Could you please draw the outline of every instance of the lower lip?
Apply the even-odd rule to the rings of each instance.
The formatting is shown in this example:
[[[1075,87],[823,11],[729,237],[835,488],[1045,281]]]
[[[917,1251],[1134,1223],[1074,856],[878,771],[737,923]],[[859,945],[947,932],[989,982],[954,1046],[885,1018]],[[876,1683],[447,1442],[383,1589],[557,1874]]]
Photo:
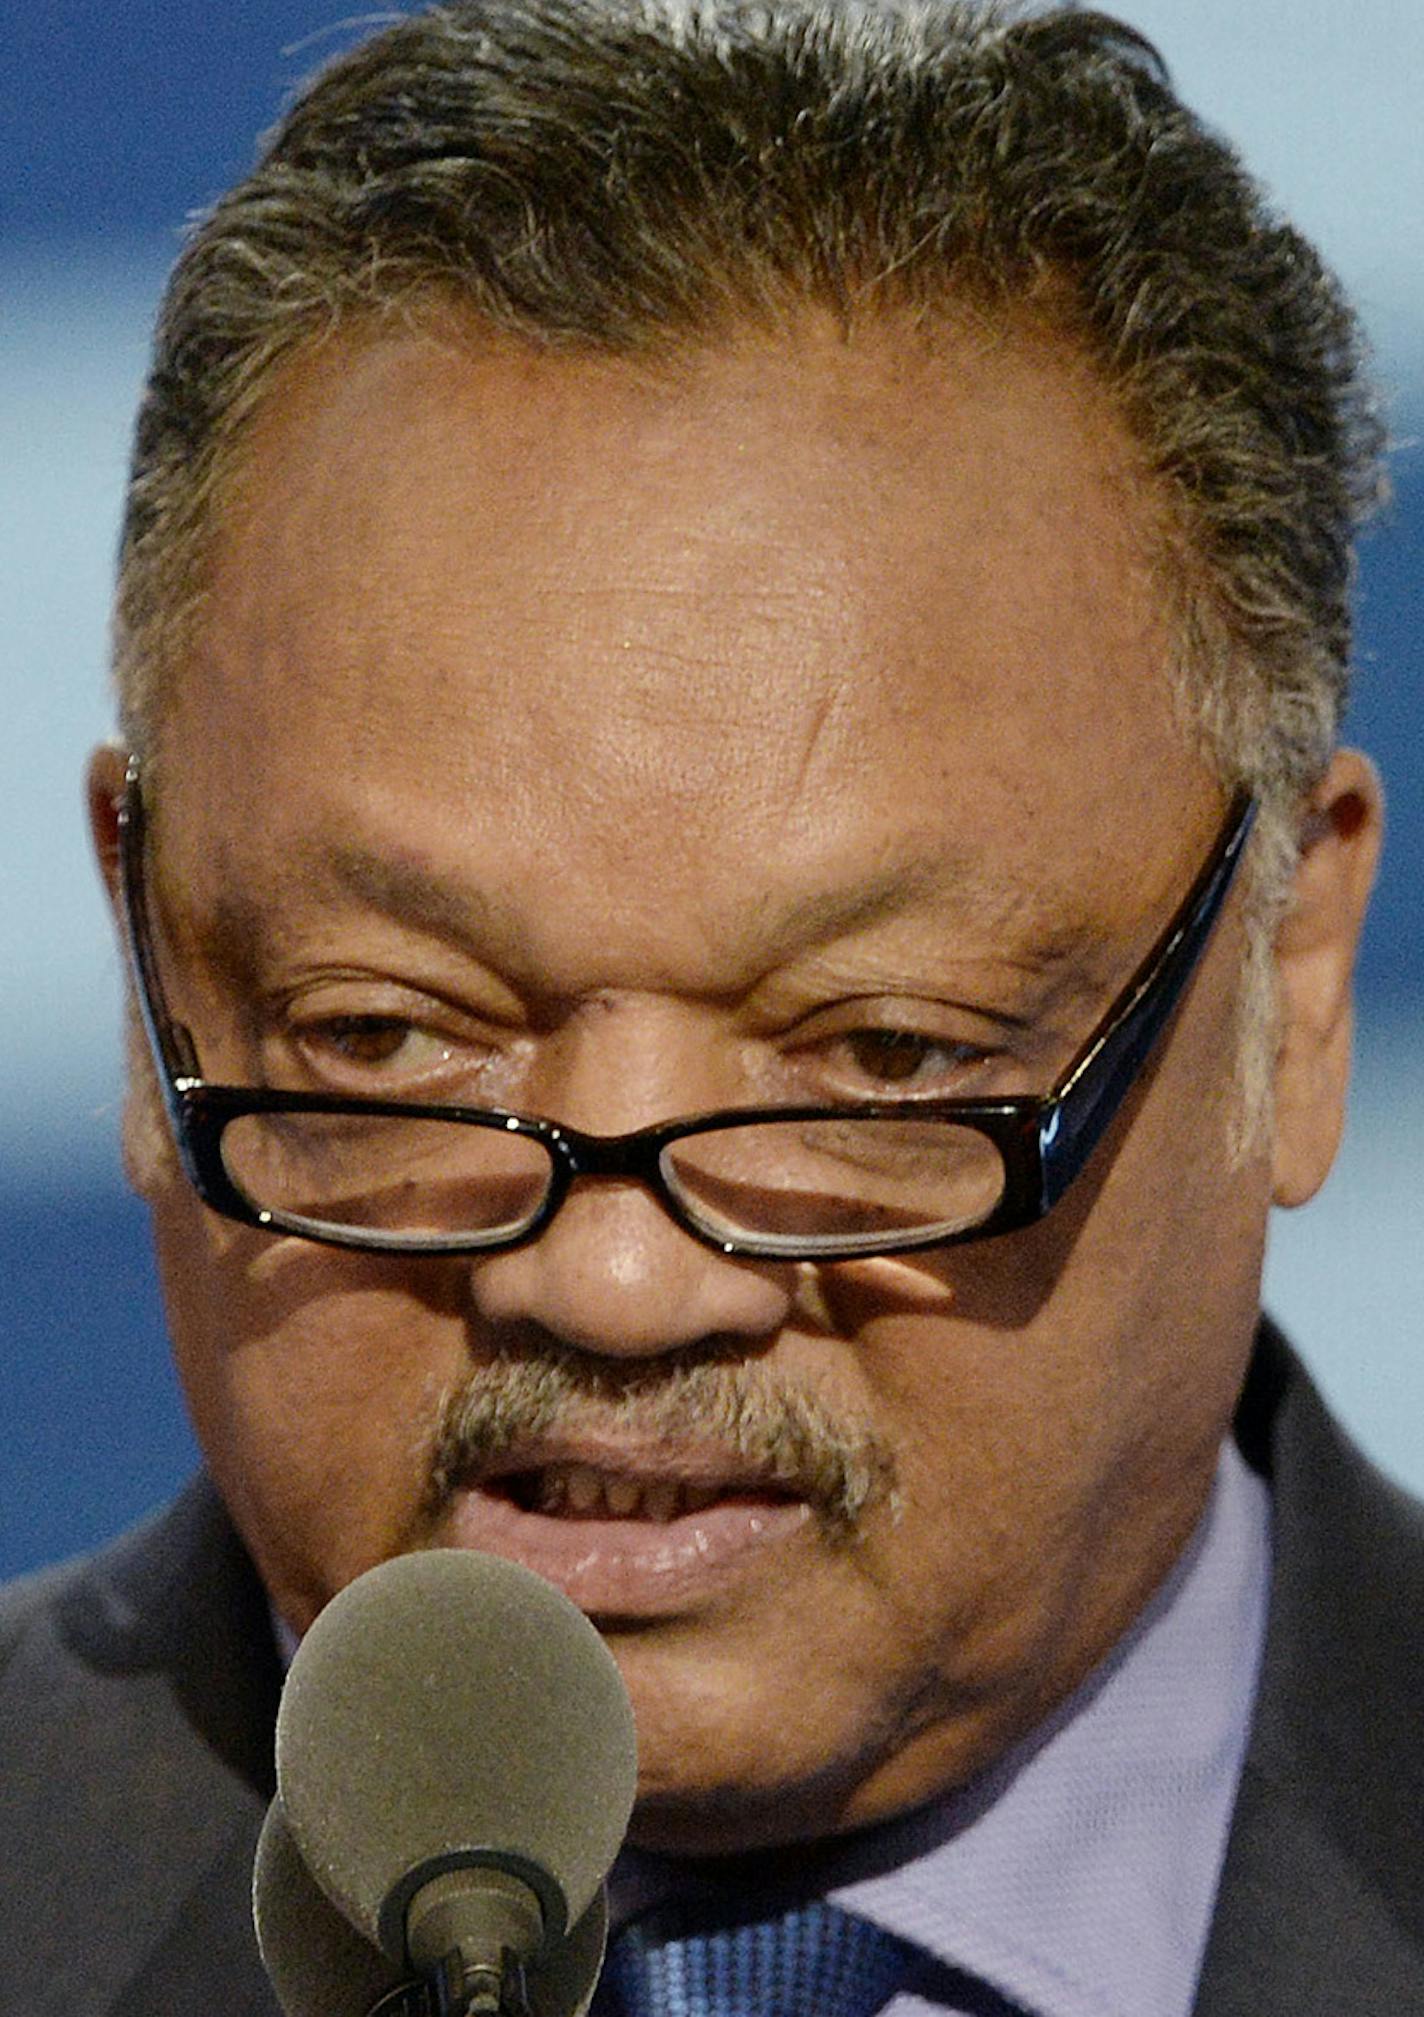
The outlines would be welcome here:
[[[461,1492],[435,1535],[438,1543],[482,1551],[519,1562],[559,1588],[587,1613],[604,1619],[670,1617],[725,1589],[765,1551],[796,1536],[811,1516],[805,1503],[750,1498],[730,1499],[664,1523],[632,1519],[560,1518],[523,1510],[507,1498],[475,1487]]]

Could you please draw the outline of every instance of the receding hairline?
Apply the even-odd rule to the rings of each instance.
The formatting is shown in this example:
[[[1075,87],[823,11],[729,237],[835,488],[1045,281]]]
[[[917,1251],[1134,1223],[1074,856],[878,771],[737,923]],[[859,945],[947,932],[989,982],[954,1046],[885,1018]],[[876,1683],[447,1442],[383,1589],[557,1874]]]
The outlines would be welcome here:
[[[808,335],[853,349],[862,342],[920,364],[952,363],[962,346],[983,354],[1003,349],[1082,400],[1088,425],[1099,415],[1109,423],[1099,436],[1103,480],[1121,484],[1131,507],[1121,516],[1121,533],[1151,581],[1168,649],[1181,644],[1182,616],[1200,569],[1189,526],[1170,488],[1151,464],[1113,380],[1073,322],[1071,293],[1051,278],[1035,295],[991,302],[978,290],[945,288],[938,313],[919,305],[883,302],[850,320],[830,303],[795,295],[778,316],[727,316],[711,329],[670,329],[665,342],[630,347],[590,340],[549,344],[493,326],[469,302],[435,284],[397,304],[354,309],[284,349],[254,388],[256,395],[236,426],[224,432],[210,469],[184,606],[169,609],[168,649],[145,683],[146,707],[129,738],[151,771],[162,759],[165,692],[184,668],[197,669],[212,563],[234,521],[247,507],[267,428],[280,422],[286,396],[321,399],[323,376],[356,354],[405,342],[436,357],[526,361],[533,395],[541,371],[588,368],[591,398],[605,369],[629,374],[657,395],[696,389],[697,374],[710,360],[792,356]],[[907,399],[922,398],[924,384],[910,386]],[[1194,735],[1197,727],[1189,707],[1183,717]]]

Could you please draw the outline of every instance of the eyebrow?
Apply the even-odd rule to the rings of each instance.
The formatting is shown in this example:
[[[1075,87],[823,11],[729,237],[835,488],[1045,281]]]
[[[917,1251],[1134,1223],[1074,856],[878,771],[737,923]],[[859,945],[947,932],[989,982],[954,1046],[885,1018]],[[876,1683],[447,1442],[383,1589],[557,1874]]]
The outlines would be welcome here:
[[[512,913],[478,887],[456,887],[416,861],[343,842],[326,847],[314,842],[296,848],[287,858],[289,881],[315,902],[357,903],[461,946],[492,937],[513,923]],[[250,975],[257,970],[262,952],[274,940],[278,906],[228,882],[191,920],[195,938],[214,963],[233,974]]]
[[[754,939],[765,951],[767,965],[786,965],[799,953],[827,945],[891,919],[923,899],[951,899],[963,922],[999,942],[995,948],[1015,967],[1037,974],[1060,968],[1094,935],[1091,920],[1079,913],[1046,921],[1040,913],[1044,891],[1010,878],[991,882],[968,856],[917,855],[888,863],[852,887],[809,891],[772,906],[748,897],[748,911],[756,911]],[[517,971],[528,934],[515,907],[476,884],[454,881],[417,857],[366,847],[345,837],[327,844],[313,839],[288,857],[293,877],[315,901],[353,902]],[[196,938],[215,963],[235,974],[250,975],[273,936],[273,906],[229,887],[216,896],[205,915],[192,919]]]

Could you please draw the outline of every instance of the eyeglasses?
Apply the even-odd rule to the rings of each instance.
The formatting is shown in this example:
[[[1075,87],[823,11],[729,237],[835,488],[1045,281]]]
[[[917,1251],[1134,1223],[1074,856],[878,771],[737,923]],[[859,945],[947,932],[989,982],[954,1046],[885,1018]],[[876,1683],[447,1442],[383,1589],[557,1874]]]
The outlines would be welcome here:
[[[1173,1014],[1222,909],[1255,815],[1254,800],[1239,792],[1200,873],[1156,945],[1053,1088],[1042,1095],[739,1109],[698,1115],[616,1136],[589,1136],[543,1118],[503,1111],[207,1083],[190,1033],[169,1013],[157,967],[144,887],[144,815],[137,762],[130,764],[120,815],[121,891],[141,1013],[185,1171],[207,1206],[246,1225],[344,1247],[403,1254],[465,1254],[509,1248],[541,1234],[578,1178],[632,1180],[648,1187],[679,1226],[727,1255],[827,1261],[901,1252],[998,1235],[1033,1224],[1053,1208],[1088,1162]]]

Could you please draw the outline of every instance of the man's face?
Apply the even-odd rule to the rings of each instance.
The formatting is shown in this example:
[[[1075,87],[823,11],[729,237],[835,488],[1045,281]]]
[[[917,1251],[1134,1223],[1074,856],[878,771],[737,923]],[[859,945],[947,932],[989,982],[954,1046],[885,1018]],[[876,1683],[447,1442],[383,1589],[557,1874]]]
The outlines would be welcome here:
[[[407,337],[344,344],[288,372],[264,409],[228,500],[201,640],[175,688],[150,775],[153,898],[164,979],[210,1078],[510,1107],[604,1134],[729,1105],[1046,1089],[1153,941],[1208,850],[1224,805],[1170,700],[1167,638],[1130,454],[1100,393],[1046,342],[976,333],[926,350],[891,329],[846,341],[813,325],[659,369]],[[968,1775],[1072,1689],[1147,1597],[1199,1514],[1253,1327],[1266,1178],[1229,1162],[1240,928],[1231,907],[1155,1067],[1067,1202],[1033,1231],[920,1257],[808,1266],[728,1258],[693,1241],[634,1183],[584,1181],[536,1243],[471,1260],[367,1257],[238,1228],[197,1203],[136,1102],[130,1159],[153,1205],[180,1369],[210,1462],[281,1612],[299,1631],[346,1580],[397,1550],[453,1542],[517,1556],[563,1584],[603,1626],[632,1692],[642,1739],[642,1840],[714,1848],[857,1824]],[[851,1528],[826,1479],[860,1486]]]

